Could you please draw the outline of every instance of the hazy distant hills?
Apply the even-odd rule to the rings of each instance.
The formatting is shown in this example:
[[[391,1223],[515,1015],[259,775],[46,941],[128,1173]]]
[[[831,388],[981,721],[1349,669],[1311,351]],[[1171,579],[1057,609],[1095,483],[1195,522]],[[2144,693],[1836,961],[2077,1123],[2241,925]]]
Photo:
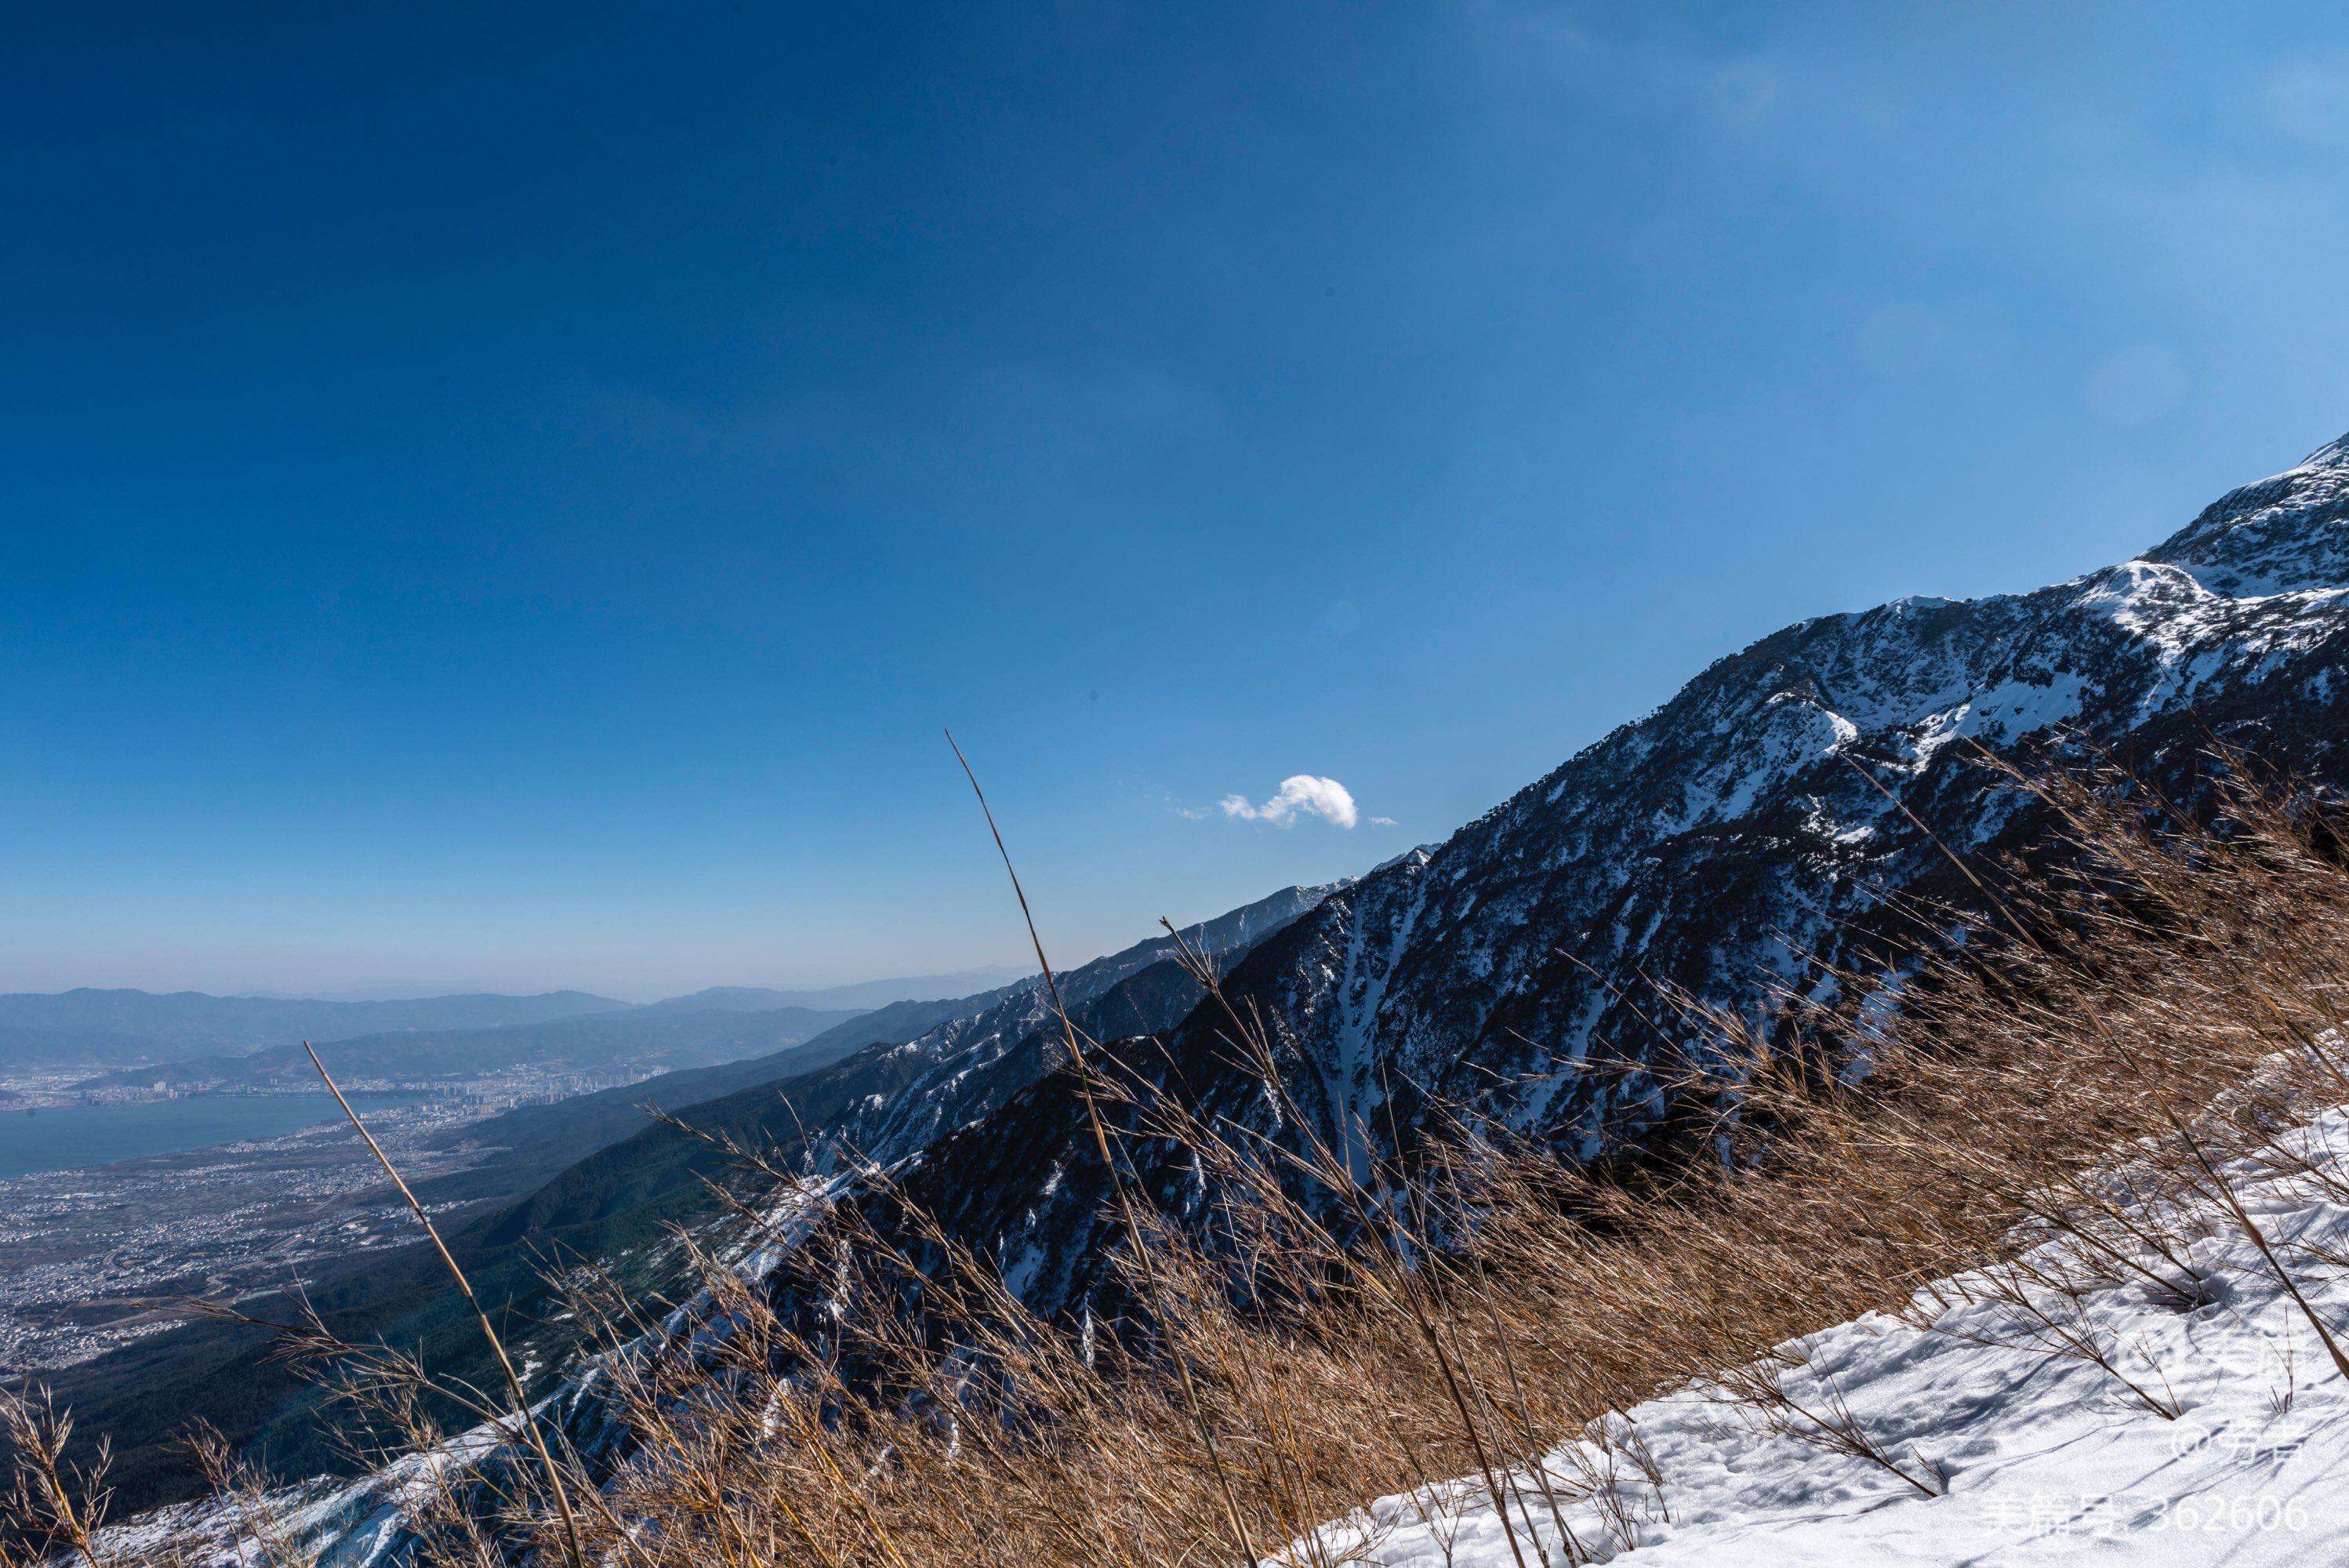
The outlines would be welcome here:
[[[320,1051],[339,1081],[458,1084],[521,1068],[546,1073],[642,1073],[766,1055],[815,1037],[858,1016],[851,1011],[787,1007],[761,1012],[675,1012],[639,1007],[481,1029],[405,1029],[322,1042]],[[144,1086],[160,1082],[248,1091],[310,1088],[316,1082],[315,1071],[298,1041],[255,1051],[194,1057],[173,1063],[119,1069],[86,1080],[85,1088]]]
[[[305,1037],[322,1042],[403,1030],[463,1030],[533,1024],[629,1008],[626,1003],[574,990],[533,995],[463,995],[404,1000],[336,1002],[253,996],[218,996],[194,992],[155,994],[139,990],[79,988],[60,993],[0,995],[0,1071],[176,1061],[296,1044]]]

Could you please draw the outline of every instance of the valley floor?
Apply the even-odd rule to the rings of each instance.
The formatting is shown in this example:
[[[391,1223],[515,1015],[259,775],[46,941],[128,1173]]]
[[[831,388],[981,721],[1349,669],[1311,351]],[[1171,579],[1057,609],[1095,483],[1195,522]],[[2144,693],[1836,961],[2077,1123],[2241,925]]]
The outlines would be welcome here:
[[[1832,1426],[1838,1401],[1881,1452],[1939,1496],[1834,1447],[1820,1427],[1696,1386],[1597,1423],[1584,1440],[1546,1457],[1549,1492],[1530,1467],[1503,1483],[1524,1563],[1565,1563],[1547,1497],[1589,1562],[1634,1553],[1641,1565],[1809,1565],[2085,1563],[2289,1565],[2349,1562],[2349,1383],[2253,1240],[2215,1194],[2163,1223],[2187,1239],[2188,1278],[2151,1251],[2074,1292],[2030,1288],[2046,1318],[2022,1312],[1988,1274],[1947,1281],[1908,1315],[1872,1315],[1790,1344],[1785,1391]],[[2338,1335],[2349,1320],[2349,1113],[2333,1111],[2295,1136],[2308,1170],[2231,1168],[2229,1185],[2318,1316]],[[1382,1501],[1322,1533],[1324,1559],[1406,1568],[1516,1568],[1518,1560],[1480,1482],[1464,1481]],[[2044,1247],[2023,1257],[2049,1279],[2079,1281],[2077,1264]],[[2168,1418],[2119,1381],[2122,1377],[2178,1413]],[[2110,1356],[2112,1372],[2080,1357],[2083,1343]]]
[[[309,1276],[318,1263],[416,1242],[414,1222],[383,1181],[381,1171],[347,1127],[336,1120],[275,1137],[70,1170],[43,1171],[0,1181],[0,1376],[57,1371],[181,1325],[189,1297],[235,1298]],[[482,1113],[458,1102],[366,1109],[370,1126],[409,1172],[419,1178],[445,1173],[477,1154],[440,1152],[430,1139]]]

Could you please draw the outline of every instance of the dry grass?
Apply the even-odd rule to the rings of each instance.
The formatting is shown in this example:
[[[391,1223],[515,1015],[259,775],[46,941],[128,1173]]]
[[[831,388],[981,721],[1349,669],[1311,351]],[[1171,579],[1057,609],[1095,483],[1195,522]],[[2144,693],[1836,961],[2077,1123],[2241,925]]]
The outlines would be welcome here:
[[[1490,1495],[1524,1568],[1583,1561],[1601,1545],[1567,1529],[1568,1510],[1590,1502],[1619,1546],[1672,1503],[1627,1408],[1661,1390],[1698,1380],[1773,1429],[1878,1468],[1892,1489],[1940,1490],[1931,1455],[1891,1449],[1788,1345],[1871,1308],[1935,1318],[1954,1274],[2004,1309],[1999,1342],[2100,1367],[2123,1398],[2158,1418],[2178,1414],[2161,1369],[2104,1340],[2078,1303],[2098,1283],[2128,1276],[2189,1303],[2207,1290],[2175,1219],[2189,1207],[2230,1213],[2284,1284],[2349,1261],[2299,1253],[2261,1234],[2222,1173],[2246,1154],[2290,1162],[2274,1136],[2313,1105],[2349,1101],[2349,1064],[2333,1033],[2349,982],[2349,881],[2325,819],[2297,793],[2246,784],[2239,759],[2224,758],[2217,822],[2196,828],[2125,779],[2027,781],[2067,824],[2070,857],[2033,883],[1975,866],[1992,923],[1901,967],[1900,1006],[1818,1010],[1783,998],[1765,1026],[1668,994],[1654,1001],[1702,1050],[1656,1045],[1684,1157],[1609,1176],[1574,1169],[1464,1125],[1437,1146],[1361,1170],[1360,1130],[1321,1129],[1287,1102],[1279,1146],[1199,1119],[1071,1030],[1072,1067],[1104,1118],[1195,1155],[1212,1202],[1180,1223],[1127,1198],[1118,1268],[1133,1311],[1116,1324],[1045,1322],[979,1259],[901,1205],[885,1235],[867,1204],[841,1204],[762,1287],[704,1259],[723,1338],[609,1358],[608,1391],[631,1458],[598,1484],[573,1476],[586,1553],[615,1565],[1125,1564],[1160,1568],[1267,1555],[1310,1568],[1343,1560],[1316,1527],[1380,1496],[1460,1475]],[[527,1467],[512,1466],[494,1507],[446,1499],[427,1556],[485,1563],[519,1538],[560,1542]],[[1276,1033],[1193,956],[1234,1051],[1281,1100]],[[577,1280],[573,1307],[622,1345],[638,1330],[626,1302]],[[19,1524],[72,1543],[34,1497]],[[1570,1463],[1539,1460],[1576,1436]]]

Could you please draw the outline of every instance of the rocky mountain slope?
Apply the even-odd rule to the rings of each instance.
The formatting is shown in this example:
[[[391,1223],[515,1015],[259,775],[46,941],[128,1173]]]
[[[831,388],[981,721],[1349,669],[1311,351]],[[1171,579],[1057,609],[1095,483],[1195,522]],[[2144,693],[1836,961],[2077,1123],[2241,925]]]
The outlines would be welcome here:
[[[919,1065],[915,1078],[895,1094],[860,1101],[854,1110],[823,1130],[822,1158],[893,1163],[916,1153],[943,1131],[975,1122],[1061,1064],[1061,1035],[1047,991],[1038,977],[1020,984],[990,1007],[948,1020],[898,1048],[902,1061]],[[1061,999],[1080,1030],[1097,1039],[1143,1036],[1173,1026],[1195,1007],[1205,994],[1174,961],[1177,949],[1174,937],[1154,938],[1060,976]],[[1192,948],[1221,961],[1246,953],[1352,883],[1350,880],[1322,887],[1291,887],[1181,933]]]
[[[971,1126],[1057,1067],[1058,1026],[1040,978],[1030,978],[905,1040],[876,1044],[826,1068],[672,1110],[694,1129],[765,1151],[772,1161],[831,1171],[901,1160],[917,1151],[938,1129]],[[710,1144],[663,1124],[576,1164],[482,1230],[502,1245],[594,1254],[609,1252],[610,1238],[708,1221],[721,1214],[703,1182],[729,1175],[728,1161]],[[1162,935],[1092,961],[1060,977],[1062,997],[1079,1028],[1098,1037],[1171,1029],[1195,1006],[1202,994],[1171,960],[1174,940]],[[1194,947],[1226,961],[1245,953],[1317,905],[1333,888],[1291,888],[1182,932]]]
[[[2336,784],[2349,761],[2349,438],[2282,474],[2230,493],[2146,556],[2035,593],[1966,601],[1916,599],[1797,624],[1712,665],[1657,712],[1613,732],[1425,854],[1410,856],[1333,896],[1236,966],[1228,985],[1278,1024],[1286,1087],[1335,1144],[1411,1137],[1442,1101],[1585,1157],[1637,1142],[1665,1109],[1653,1073],[1583,1070],[1593,1058],[1652,1060],[1678,1024],[1654,1001],[1660,985],[1751,1009],[1775,985],[1830,997],[1834,969],[1878,972],[1894,953],[1938,935],[1904,911],[1904,901],[1977,902],[1940,847],[1985,861],[2045,842],[2054,825],[2029,795],[2004,783],[1973,748],[2005,758],[2116,758],[2152,781],[2178,784],[2197,769],[2214,738]],[[1038,1151],[1079,1148],[1079,1108],[1066,1078],[1044,1081],[987,1119],[930,1145],[905,1182],[908,1197],[945,1215],[953,1235],[993,1248],[1040,1307],[1074,1311],[1101,1283],[1102,1183],[1083,1160],[1038,1168]],[[1281,1137],[1257,1084],[1230,1063],[1219,1015],[1202,1008],[1154,1049],[1124,1053],[1133,1069],[1212,1115]],[[1170,1151],[1138,1143],[1141,1181],[1180,1209],[1187,1171]]]

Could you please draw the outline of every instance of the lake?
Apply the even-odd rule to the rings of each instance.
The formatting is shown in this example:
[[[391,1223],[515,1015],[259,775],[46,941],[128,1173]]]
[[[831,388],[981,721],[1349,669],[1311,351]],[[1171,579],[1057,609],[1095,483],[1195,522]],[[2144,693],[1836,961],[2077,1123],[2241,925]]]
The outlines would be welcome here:
[[[0,1180],[39,1171],[81,1167],[280,1135],[343,1117],[334,1100],[325,1093],[279,1096],[201,1096],[137,1104],[44,1108],[33,1112],[0,1108]],[[358,1110],[420,1103],[427,1096],[359,1093],[350,1097]]]

